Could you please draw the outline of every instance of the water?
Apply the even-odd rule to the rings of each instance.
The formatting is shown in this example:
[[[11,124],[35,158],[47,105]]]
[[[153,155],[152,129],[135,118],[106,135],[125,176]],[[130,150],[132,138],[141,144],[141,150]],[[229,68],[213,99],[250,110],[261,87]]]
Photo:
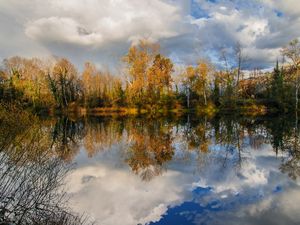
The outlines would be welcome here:
[[[66,196],[70,197],[68,205],[74,212],[87,215],[98,224],[105,225],[169,224],[176,225],[205,224],[300,224],[299,204],[300,196],[299,180],[300,170],[300,142],[298,130],[292,117],[256,118],[209,118],[190,116],[161,118],[103,117],[93,117],[77,119],[64,118],[36,120],[38,124],[29,126],[27,132],[35,128],[35,134],[41,134],[43,146],[48,146],[52,156],[62,159],[63,164],[73,166],[64,178]]]

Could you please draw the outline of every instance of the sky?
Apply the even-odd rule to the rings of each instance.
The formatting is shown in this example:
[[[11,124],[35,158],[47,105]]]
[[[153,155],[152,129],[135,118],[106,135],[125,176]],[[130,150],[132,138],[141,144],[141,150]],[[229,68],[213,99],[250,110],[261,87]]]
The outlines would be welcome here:
[[[113,68],[121,65],[121,58],[132,44],[143,38],[160,43],[162,53],[168,56],[178,65],[186,65],[195,64],[199,58],[208,58],[221,67],[220,56],[222,51],[226,52],[230,61],[234,65],[234,49],[237,42],[241,44],[245,60],[244,69],[258,68],[263,69],[272,67],[277,59],[281,60],[280,49],[291,40],[300,37],[300,7],[299,0],[253,0],[249,1],[241,0],[42,0],[0,0],[0,25],[1,29],[0,42],[0,60],[17,55],[27,57],[46,57],[52,55],[69,58],[76,66],[81,67],[85,61],[92,61],[99,67]]]

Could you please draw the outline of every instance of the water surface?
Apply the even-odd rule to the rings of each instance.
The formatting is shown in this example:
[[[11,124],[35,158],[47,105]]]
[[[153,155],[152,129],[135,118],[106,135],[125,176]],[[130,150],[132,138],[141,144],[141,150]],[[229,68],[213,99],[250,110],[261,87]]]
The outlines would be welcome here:
[[[66,193],[70,198],[69,206],[77,213],[84,213],[101,225],[169,224],[176,225],[208,224],[300,224],[299,204],[300,196],[299,179],[299,133],[294,119],[281,117],[275,118],[207,118],[188,115],[181,117],[155,118],[95,117],[72,119],[65,117],[40,120],[39,131],[49,138],[49,145],[53,153],[61,158],[65,164],[72,164],[72,169],[64,179],[66,186]]]

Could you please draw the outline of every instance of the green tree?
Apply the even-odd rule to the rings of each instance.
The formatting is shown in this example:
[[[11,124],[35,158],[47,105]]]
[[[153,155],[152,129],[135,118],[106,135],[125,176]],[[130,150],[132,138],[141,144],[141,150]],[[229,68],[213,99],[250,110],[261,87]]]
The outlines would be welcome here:
[[[283,107],[284,101],[284,92],[283,73],[283,69],[279,69],[279,65],[277,60],[276,66],[272,74],[271,89],[271,97],[276,104],[277,104],[278,108],[282,110],[284,106]]]

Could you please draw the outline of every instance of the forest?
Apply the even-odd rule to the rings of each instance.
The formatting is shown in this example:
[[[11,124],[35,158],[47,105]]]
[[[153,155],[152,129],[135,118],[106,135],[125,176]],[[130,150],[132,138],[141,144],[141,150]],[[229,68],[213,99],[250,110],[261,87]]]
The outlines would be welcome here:
[[[11,57],[4,60],[0,68],[0,102],[16,104],[35,113],[45,112],[50,113],[73,112],[86,114],[90,113],[113,112],[134,113],[132,114],[147,113],[155,114],[159,113],[174,112],[178,113],[191,112],[208,114],[237,112],[243,114],[253,114],[284,113],[298,111],[300,51],[300,42],[296,39],[280,49],[283,62],[274,62],[274,69],[266,71],[258,70],[247,71],[243,70],[243,64],[245,60],[243,50],[238,43],[234,50],[235,56],[235,66],[229,66],[227,52],[221,51],[220,57],[224,66],[220,69],[207,59],[198,59],[196,64],[178,68],[174,64],[171,59],[161,54],[159,45],[142,39],[137,45],[130,47],[127,53],[122,59],[122,70],[116,75],[107,70],[99,70],[92,62],[86,62],[81,73],[67,58],[54,57],[50,59]]]

